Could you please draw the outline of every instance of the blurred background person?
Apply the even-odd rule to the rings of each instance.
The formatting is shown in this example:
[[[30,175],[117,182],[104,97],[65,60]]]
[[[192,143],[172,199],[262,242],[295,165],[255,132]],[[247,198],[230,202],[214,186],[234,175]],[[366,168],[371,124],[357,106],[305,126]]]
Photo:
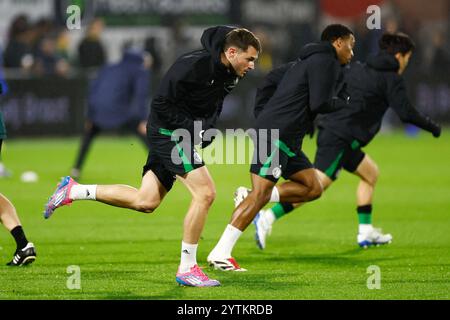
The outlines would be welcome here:
[[[99,18],[95,18],[88,27],[86,34],[84,38],[79,45],[78,50],[78,55],[79,63],[81,68],[98,68],[102,66],[107,62],[107,58],[105,50],[103,45],[101,41],[101,36],[104,29],[104,21]]]
[[[35,63],[33,67],[33,71],[36,75],[45,76],[53,75],[62,76],[67,76],[70,69],[68,61],[58,53],[57,48],[57,33],[53,33],[44,37],[40,42],[37,49],[35,59]]]
[[[148,142],[146,132],[146,127],[149,110],[150,80],[150,68],[152,63],[152,59],[150,54],[144,51],[134,48],[127,44],[124,48],[123,57],[119,63],[106,66],[100,70],[97,76],[92,82],[89,91],[87,117],[86,121],[80,149],[74,166],[71,172],[72,177],[79,179],[86,155],[93,140],[101,131],[105,131],[119,129],[135,133],[146,147],[148,147]]]
[[[1,100],[1,96],[6,94],[8,90],[8,87],[2,73],[2,64],[3,60],[2,49],[0,46],[0,98]],[[3,163],[1,156],[1,152],[0,155],[0,178],[9,177],[12,175],[11,171],[7,169]],[[1,113],[0,114],[0,127],[3,131],[0,131],[0,139],[2,139],[6,138],[6,132]]]
[[[8,34],[8,41],[4,55],[4,68],[18,68],[27,70],[31,68],[34,62],[33,57],[33,50],[32,46],[33,36],[32,28],[30,26],[27,16],[23,15],[18,15],[12,22]]]

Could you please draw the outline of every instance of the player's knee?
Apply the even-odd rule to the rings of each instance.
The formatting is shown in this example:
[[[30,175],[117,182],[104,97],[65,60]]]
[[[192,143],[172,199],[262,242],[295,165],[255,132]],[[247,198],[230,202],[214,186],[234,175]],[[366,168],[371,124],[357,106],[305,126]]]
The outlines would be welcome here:
[[[216,198],[216,190],[214,189],[212,189],[205,192],[204,197],[205,202],[210,206],[214,201]]]
[[[214,201],[216,197],[216,191],[214,187],[209,187],[211,188],[206,188],[197,193],[194,197],[194,200],[202,203],[209,207],[210,206],[211,206]]]
[[[160,203],[160,201],[150,200],[146,200],[142,201],[138,201],[134,209],[140,212],[147,213],[151,213],[155,211],[159,205]]]

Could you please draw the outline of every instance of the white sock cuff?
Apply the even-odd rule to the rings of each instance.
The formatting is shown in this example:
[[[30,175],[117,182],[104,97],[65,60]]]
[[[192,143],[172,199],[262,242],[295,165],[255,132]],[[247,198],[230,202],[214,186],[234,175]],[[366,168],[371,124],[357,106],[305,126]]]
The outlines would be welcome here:
[[[79,185],[74,185],[71,189],[69,196],[70,199],[75,200],[96,200],[96,193],[97,185],[85,185],[77,184]]]
[[[226,231],[230,232],[233,236],[236,236],[238,237],[244,232],[242,231],[230,224],[228,224],[226,228]]]
[[[182,248],[185,249],[197,249],[198,245],[199,244],[190,244],[183,241],[182,242]]]
[[[276,186],[274,186],[272,190],[272,192],[269,202],[273,202],[277,203],[280,202],[280,197],[279,192]]]

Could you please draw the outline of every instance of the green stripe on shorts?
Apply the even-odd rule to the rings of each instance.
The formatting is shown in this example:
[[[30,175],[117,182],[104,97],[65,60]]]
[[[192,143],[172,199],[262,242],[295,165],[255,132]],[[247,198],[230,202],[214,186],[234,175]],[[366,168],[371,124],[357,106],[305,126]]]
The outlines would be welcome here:
[[[339,154],[330,166],[325,170],[325,174],[330,178],[332,177],[336,170],[338,166],[339,162],[342,157],[344,153],[344,151],[341,151]]]
[[[178,143],[178,142],[173,139],[171,140],[175,142],[180,158],[182,159],[183,166],[186,173],[187,173],[193,170],[194,169],[191,162],[190,162],[185,153],[183,149]],[[175,131],[162,128],[159,128],[159,133],[163,135],[172,137],[172,133]]]
[[[275,154],[277,150],[274,150],[264,164],[260,171],[258,175],[263,177],[267,177],[267,172],[269,169],[272,163],[273,157]],[[275,145],[278,149],[282,151],[290,157],[294,157],[295,155],[285,143],[280,140],[275,140]]]

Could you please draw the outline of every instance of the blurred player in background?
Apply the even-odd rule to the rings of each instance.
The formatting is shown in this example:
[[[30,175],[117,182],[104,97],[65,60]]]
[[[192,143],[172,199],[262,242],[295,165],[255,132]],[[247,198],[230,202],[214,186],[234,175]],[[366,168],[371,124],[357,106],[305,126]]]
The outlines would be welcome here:
[[[143,178],[140,190],[124,185],[79,185],[70,177],[64,178],[50,199],[45,210],[45,218],[50,217],[54,210],[75,200],[96,200],[110,205],[132,209],[148,213],[152,212],[158,207],[165,196],[171,189],[176,178],[182,182],[192,194],[192,201],[184,221],[184,232],[181,250],[181,260],[175,280],[181,285],[201,287],[221,285],[218,281],[210,279],[198,266],[196,256],[198,242],[206,220],[207,213],[215,198],[215,186],[210,174],[193,146],[199,143],[202,148],[211,143],[212,139],[207,140],[203,131],[213,127],[220,114],[224,98],[235,86],[240,78],[253,69],[261,47],[259,40],[247,29],[220,26],[206,29],[201,38],[203,49],[187,53],[176,60],[163,79],[153,99],[147,129],[147,133],[150,143],[150,150],[146,164],[143,169]],[[178,134],[182,128],[189,135],[181,140]],[[199,128],[194,122],[200,123]]]
[[[415,46],[411,39],[407,35],[400,33],[383,35],[379,42],[380,52],[376,55],[369,58],[366,64],[355,62],[346,67],[344,80],[347,84],[347,89],[350,96],[350,102],[348,106],[330,114],[320,116],[318,123],[319,130],[318,134],[316,155],[314,164],[323,187],[328,188],[337,178],[339,173],[342,168],[351,173],[355,174],[360,180],[356,193],[357,211],[359,226],[357,237],[358,244],[362,247],[389,243],[393,238],[391,234],[383,234],[381,230],[372,226],[372,210],[373,196],[379,173],[378,165],[371,158],[360,149],[367,145],[373,139],[380,129],[383,117],[389,107],[395,111],[403,122],[411,123],[431,133],[435,137],[439,137],[441,133],[441,128],[427,116],[420,113],[411,105],[407,97],[405,85],[402,75],[407,66]],[[254,221],[256,228],[256,240],[259,248],[264,249],[266,245],[266,237],[270,233],[273,222],[292,211],[298,204],[287,203],[282,201],[270,209],[260,211]]]
[[[310,124],[317,114],[335,111],[339,106],[345,88],[342,82],[342,65],[349,63],[353,56],[353,48],[355,41],[352,31],[343,25],[330,25],[322,32],[322,42],[305,45],[300,52],[299,60],[284,68],[274,70],[266,78],[264,84],[270,92],[273,79],[279,76],[281,83],[275,88],[271,97],[257,113],[256,126],[259,136],[254,139],[255,150],[251,168],[252,189],[237,206],[228,225],[219,241],[207,258],[209,264],[220,270],[244,271],[232,256],[232,250],[242,233],[252,221],[258,212],[269,202],[288,202],[292,203],[312,201],[321,196],[322,188],[312,165],[301,149],[303,138]],[[281,176],[290,181],[275,185]],[[265,138],[261,132],[265,129],[269,131],[270,138]],[[279,138],[271,136],[274,132],[279,133]],[[266,146],[266,152],[260,150]]]
[[[32,263],[36,258],[36,251],[33,243],[28,242],[15,208],[13,204],[2,194],[0,192],[0,221],[11,234],[16,242],[16,250],[12,260],[6,265],[11,266],[20,266]],[[3,141],[6,137],[6,130],[2,114],[0,111],[0,155]],[[6,81],[5,83],[0,68],[0,96],[6,93],[7,89]],[[1,60],[1,53],[0,55],[0,62]]]
[[[149,145],[146,133],[146,127],[148,115],[148,109],[150,85],[150,78],[151,56],[147,53],[134,48],[129,44],[125,46],[122,60],[116,64],[106,66],[100,70],[97,76],[91,83],[88,96],[88,108],[84,131],[80,149],[74,166],[71,172],[71,176],[76,179],[80,178],[82,167],[90,146],[94,139],[100,132],[105,131],[118,129],[135,133],[148,149]]]

